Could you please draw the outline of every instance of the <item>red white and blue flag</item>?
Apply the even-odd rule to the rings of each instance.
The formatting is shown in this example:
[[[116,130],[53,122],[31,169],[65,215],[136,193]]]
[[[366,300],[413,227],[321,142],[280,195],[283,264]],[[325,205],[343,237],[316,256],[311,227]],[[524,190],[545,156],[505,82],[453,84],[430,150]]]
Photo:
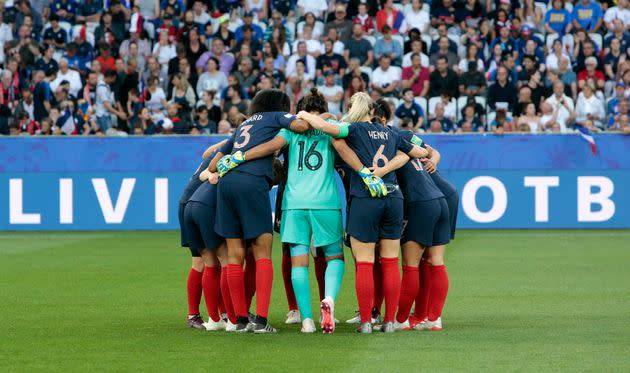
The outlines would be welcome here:
[[[578,131],[579,134],[583,140],[590,144],[591,152],[592,150],[593,155],[597,155],[597,150],[595,141],[589,130],[585,127],[581,126],[583,125],[576,124],[575,126]]]

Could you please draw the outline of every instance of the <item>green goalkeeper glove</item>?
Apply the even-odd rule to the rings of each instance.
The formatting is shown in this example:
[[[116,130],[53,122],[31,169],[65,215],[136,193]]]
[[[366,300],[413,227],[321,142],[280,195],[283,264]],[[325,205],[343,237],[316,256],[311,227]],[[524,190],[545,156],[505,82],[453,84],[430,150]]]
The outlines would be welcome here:
[[[220,178],[222,177],[231,170],[237,167],[246,161],[244,153],[242,151],[238,151],[231,155],[226,155],[221,158],[217,164],[217,170]]]
[[[358,171],[359,175],[363,181],[366,185],[372,197],[379,198],[387,196],[387,189],[383,181],[380,177],[374,176],[368,168],[364,167]]]

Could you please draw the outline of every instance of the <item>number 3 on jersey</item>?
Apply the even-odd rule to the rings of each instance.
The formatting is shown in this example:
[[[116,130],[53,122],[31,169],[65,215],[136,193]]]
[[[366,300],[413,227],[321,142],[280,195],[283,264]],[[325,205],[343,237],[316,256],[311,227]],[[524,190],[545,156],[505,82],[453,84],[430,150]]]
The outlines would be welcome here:
[[[304,164],[310,171],[315,171],[321,167],[323,163],[323,159],[322,154],[315,149],[318,144],[318,141],[314,141],[312,145],[309,148],[305,155],[304,153],[305,147],[305,141],[298,141],[299,153],[298,167],[298,171],[303,171]],[[316,162],[312,164],[313,157],[315,158]]]
[[[372,167],[375,169],[380,167],[384,167],[388,162],[389,161],[385,155],[383,153],[385,148],[385,144],[383,144],[379,146],[379,147],[376,154],[374,155]],[[383,164],[379,166],[379,160],[383,162]]]
[[[251,138],[249,131],[253,126],[254,125],[245,125],[241,127],[240,131],[241,131],[238,141],[235,142],[233,148],[238,149],[245,147],[249,142]]]

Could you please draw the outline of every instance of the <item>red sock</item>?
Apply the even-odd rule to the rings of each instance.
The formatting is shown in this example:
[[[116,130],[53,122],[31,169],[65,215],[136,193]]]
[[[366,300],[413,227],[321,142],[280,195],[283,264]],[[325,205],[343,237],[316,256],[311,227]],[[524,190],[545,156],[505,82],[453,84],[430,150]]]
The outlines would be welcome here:
[[[199,305],[201,300],[202,292],[202,281],[203,273],[191,268],[189,271],[187,281],[188,315],[195,315],[199,314]]]
[[[234,324],[237,322],[236,315],[234,310],[228,283],[227,276],[227,267],[223,267],[221,271],[221,277],[220,281],[221,293],[226,312],[230,321]]]
[[[373,274],[374,286],[374,292],[373,309],[377,311],[378,314],[380,314],[383,301],[383,284],[382,269],[380,261],[380,258],[377,257],[374,264]]]
[[[357,298],[359,305],[359,311],[362,323],[371,321],[374,293],[373,263],[365,262],[356,262],[356,288]]]
[[[419,284],[419,268],[416,266],[409,266],[403,265],[403,271],[400,295],[400,297],[396,319],[400,323],[405,322],[409,317],[410,310],[418,292]]]
[[[225,307],[222,294],[222,290],[221,286],[219,286],[218,293],[218,300],[217,305],[218,303],[218,309],[220,316],[222,316],[227,313],[226,307]],[[221,281],[221,276],[222,271],[220,270],[219,280],[219,284]]]
[[[448,276],[445,265],[441,265],[437,266],[429,266],[430,277],[431,277],[429,290],[430,294],[428,312],[428,318],[430,321],[434,321],[441,317],[442,312],[447,295],[449,286]]]
[[[383,321],[386,322],[392,322],[394,321],[400,297],[401,279],[398,263],[398,257],[394,258],[381,258],[381,264],[383,276],[383,293],[385,304],[385,315]]]
[[[220,316],[218,312],[218,300],[220,284],[220,271],[218,267],[206,267],[204,269],[202,280],[203,293],[205,302],[209,317],[213,321],[220,321]]]
[[[320,301],[324,299],[325,293],[325,275],[327,264],[324,256],[318,256],[314,258],[314,264],[316,277],[318,286]]]
[[[248,317],[248,313],[245,296],[244,279],[243,266],[238,264],[227,264],[227,280],[234,310],[237,317]]]
[[[270,259],[260,259],[256,261],[256,292],[257,296],[256,311],[256,315],[262,317],[267,318],[268,314],[273,278],[273,266]]]
[[[244,273],[245,294],[246,302],[248,313],[251,306],[252,300],[256,292],[256,263],[253,254],[248,254],[245,259],[246,263]]]
[[[282,255],[282,273],[284,285],[285,292],[287,300],[289,311],[298,309],[294,291],[292,286],[291,273],[291,268],[292,268],[290,255]]]
[[[416,302],[415,306],[414,315],[419,321],[425,320],[428,316],[429,293],[430,279],[431,279],[428,267],[429,267],[428,263],[424,260],[422,260],[419,267],[419,289],[416,298]]]

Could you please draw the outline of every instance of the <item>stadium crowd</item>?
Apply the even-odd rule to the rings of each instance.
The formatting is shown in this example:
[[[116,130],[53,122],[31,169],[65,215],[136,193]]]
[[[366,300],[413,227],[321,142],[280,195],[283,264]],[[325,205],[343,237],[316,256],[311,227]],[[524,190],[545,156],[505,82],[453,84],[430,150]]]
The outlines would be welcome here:
[[[279,88],[288,93],[293,105],[315,85],[325,96],[331,114],[341,116],[354,92],[367,91],[373,99],[386,98],[395,114],[394,125],[419,132],[569,132],[577,122],[591,131],[630,131],[628,99],[630,95],[630,12],[628,0],[598,2],[589,0],[539,2],[534,0],[405,0],[401,2],[369,0],[242,0],[0,0],[0,135],[26,135],[229,134],[242,121],[250,100],[260,89]]]

